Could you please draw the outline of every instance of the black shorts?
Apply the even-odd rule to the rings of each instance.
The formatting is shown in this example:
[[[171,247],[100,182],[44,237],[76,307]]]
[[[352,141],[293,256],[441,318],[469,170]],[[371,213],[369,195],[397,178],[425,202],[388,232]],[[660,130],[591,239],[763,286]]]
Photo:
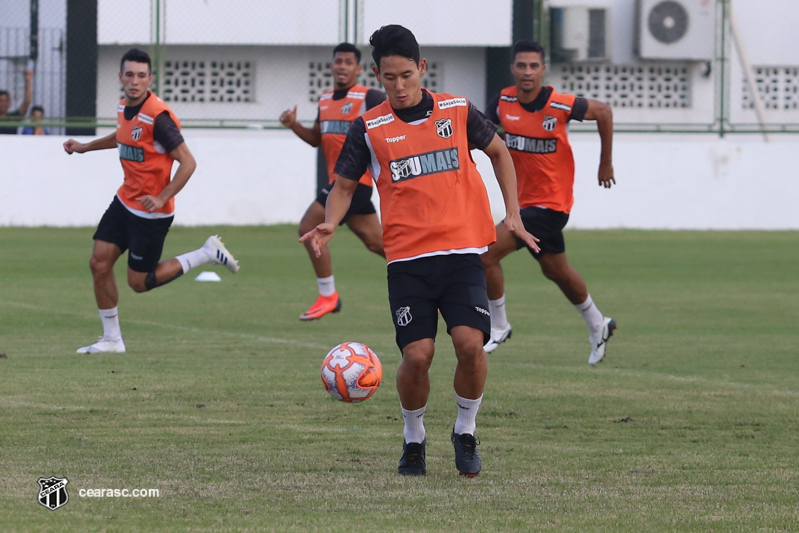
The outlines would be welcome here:
[[[123,253],[129,249],[128,265],[132,271],[149,273],[154,271],[160,260],[165,239],[174,217],[151,219],[137,216],[130,212],[122,203],[119,198],[115,196],[99,223],[93,239],[112,243],[118,246]]]
[[[468,326],[481,330],[484,334],[484,343],[490,339],[490,319],[485,274],[480,256],[476,254],[452,254],[420,258],[415,260],[395,262],[388,265],[388,286],[390,306],[396,333],[396,342],[400,350],[412,342],[423,339],[436,337],[439,310],[447,325],[448,334],[454,326]]]
[[[351,204],[349,209],[342,220],[339,225],[343,225],[352,215],[365,215],[376,214],[376,209],[371,199],[372,197],[373,187],[358,183],[357,187],[353,195]],[[330,184],[321,189],[316,201],[324,207],[333,184]]]
[[[569,220],[569,214],[545,208],[535,207],[521,208],[521,216],[525,229],[531,234],[541,240],[537,243],[543,253],[549,253],[556,254],[565,252],[565,244],[563,230]],[[516,237],[517,250],[525,247],[536,259],[541,254],[535,252],[520,239]]]

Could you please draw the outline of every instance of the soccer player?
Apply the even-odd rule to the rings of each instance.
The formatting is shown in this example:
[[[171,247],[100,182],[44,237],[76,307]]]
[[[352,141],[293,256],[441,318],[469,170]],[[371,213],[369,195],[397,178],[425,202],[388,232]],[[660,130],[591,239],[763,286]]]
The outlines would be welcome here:
[[[196,168],[196,162],[181,134],[179,121],[169,107],[148,89],[153,80],[150,56],[134,47],[121,58],[119,78],[125,95],[117,109],[118,116],[116,132],[84,144],[71,138],[62,145],[68,154],[118,148],[125,180],[102,218],[94,235],[94,246],[90,262],[96,300],[104,332],[103,336],[94,344],[78,349],[76,353],[125,352],[118,316],[119,296],[113,269],[115,263],[125,251],[129,249],[127,277],[129,286],[137,293],[145,292],[173,281],[192,268],[206,264],[221,264],[234,273],[239,270],[238,262],[228,251],[218,236],[210,236],[200,249],[160,262],[165,238],[174,218],[174,197],[185,185]],[[170,178],[173,161],[179,162],[174,177]]]
[[[335,179],[334,166],[343,146],[347,131],[354,120],[364,112],[385,100],[386,96],[383,92],[358,84],[357,79],[362,71],[360,50],[349,43],[342,43],[334,48],[331,68],[335,89],[324,93],[319,97],[317,118],[311,128],[306,128],[296,120],[297,106],[282,113],[279,121],[312,147],[322,146],[328,170],[329,183],[307,209],[299,225],[299,236],[303,235],[324,221],[326,202]],[[350,208],[342,220],[362,241],[370,251],[385,257],[382,240],[382,230],[372,200],[372,176],[366,171],[360,178]],[[298,318],[304,321],[318,319],[326,314],[340,312],[342,303],[335,286],[330,249],[324,245],[318,257],[308,241],[305,245],[316,273],[319,295],[311,307]]]
[[[4,90],[0,90],[0,134],[16,134],[18,125],[27,112],[32,100],[32,89],[33,70],[26,70],[24,73],[25,87],[23,101],[19,108],[15,111],[8,112],[11,107],[11,99],[8,91]]]
[[[474,432],[487,372],[487,357],[482,347],[489,338],[490,322],[484,272],[479,256],[496,237],[486,189],[469,152],[472,144],[490,157],[504,198],[507,214],[503,226],[535,250],[535,238],[523,230],[516,195],[516,180],[511,158],[494,127],[466,98],[430,92],[421,88],[421,78],[427,68],[414,35],[403,26],[389,25],[378,29],[370,38],[375,74],[388,94],[388,100],[354,121],[334,170],[338,178],[328,197],[325,220],[300,239],[311,243],[316,253],[331,239],[340,220],[345,216],[364,170],[370,168],[379,192],[384,245],[388,263],[388,289],[397,342],[403,358],[397,372],[397,384],[404,421],[404,444],[397,472],[403,475],[426,475],[426,433],[423,421],[430,389],[429,369],[433,360],[439,310],[445,321],[455,349],[457,361],[454,380],[458,416],[451,434],[457,470],[464,476],[475,476],[482,470]]]
[[[544,275],[556,284],[581,315],[588,327],[591,350],[588,362],[593,365],[603,360],[608,340],[616,328],[615,321],[601,313],[589,293],[583,279],[566,258],[563,232],[573,203],[574,161],[567,134],[569,120],[596,120],[601,143],[601,150],[598,177],[598,185],[609,189],[615,182],[612,160],[613,121],[611,108],[600,101],[556,93],[553,88],[541,86],[546,69],[543,48],[533,41],[519,41],[513,46],[511,70],[516,85],[504,89],[489,102],[486,115],[496,124],[502,124],[506,144],[513,159],[519,183],[519,203],[525,228],[539,238],[540,251],[527,248],[539,264]],[[491,314],[491,338],[485,346],[486,353],[490,353],[511,336],[512,331],[505,308],[504,277],[499,260],[526,245],[499,224],[496,241],[482,257],[486,273]]]

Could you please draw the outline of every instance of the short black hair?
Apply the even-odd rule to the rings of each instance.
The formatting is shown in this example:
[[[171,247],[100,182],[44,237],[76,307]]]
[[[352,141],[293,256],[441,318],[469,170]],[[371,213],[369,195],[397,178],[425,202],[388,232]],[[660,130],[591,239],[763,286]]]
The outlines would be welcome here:
[[[4,95],[9,97],[10,100],[10,93],[6,90],[0,90],[0,96]]]
[[[536,52],[540,54],[543,62],[545,55],[545,50],[543,46],[536,41],[528,40],[520,40],[515,43],[512,49],[511,58],[511,62],[514,62],[518,53],[527,52]]]
[[[421,58],[420,49],[417,41],[413,33],[405,27],[398,25],[386,25],[375,31],[371,36],[369,42],[373,49],[372,54],[373,59],[379,71],[380,60],[384,57],[395,55],[412,59],[418,65]]]
[[[147,64],[148,68],[148,73],[152,73],[152,65],[150,57],[147,53],[137,48],[130,48],[122,57],[120,64],[120,72],[123,72],[124,68],[124,64],[126,61],[130,61]]]
[[[334,48],[333,52],[333,56],[340,52],[345,53],[354,53],[358,62],[360,62],[361,58],[361,52],[357,47],[350,43],[346,42],[342,42]]]
[[[36,111],[38,111],[42,113],[44,116],[44,110],[43,106],[39,105],[35,105],[30,109],[31,114]]]

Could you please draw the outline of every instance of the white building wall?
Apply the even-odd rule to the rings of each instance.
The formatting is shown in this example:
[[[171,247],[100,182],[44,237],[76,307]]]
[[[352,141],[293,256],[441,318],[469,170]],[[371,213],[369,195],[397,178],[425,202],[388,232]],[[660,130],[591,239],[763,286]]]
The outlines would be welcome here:
[[[795,46],[789,46],[799,21],[799,3],[795,0],[729,0],[728,7],[736,15],[743,38],[748,44],[753,64],[770,65],[797,64],[797,50]],[[610,14],[611,58],[614,63],[629,63],[637,60],[634,50],[635,26],[635,8],[637,0],[549,0],[549,7],[580,6],[598,8],[607,8]],[[678,0],[684,3],[694,3],[712,6],[717,4],[717,0]]]
[[[20,27],[29,28],[30,18],[30,5],[28,1],[13,0],[0,2],[0,26],[5,27]],[[66,21],[66,0],[39,0],[39,24],[40,28],[61,28],[65,27]]]
[[[168,50],[169,57],[190,60],[245,60],[254,63],[256,101],[249,103],[187,103],[175,102],[169,104],[180,119],[236,119],[242,121],[276,121],[283,110],[298,105],[298,116],[302,122],[313,122],[317,113],[317,104],[308,98],[309,74],[308,65],[313,62],[326,62],[331,60],[333,46],[316,47],[306,46],[222,46],[212,47],[170,46]],[[482,109],[485,101],[485,49],[473,47],[431,47],[423,48],[422,53],[428,60],[438,62],[439,68],[440,91],[466,96]],[[130,46],[102,46],[99,51],[97,87],[98,101],[97,112],[99,117],[114,118],[121,95],[118,75],[120,59]],[[372,62],[367,51],[361,62]]]
[[[289,3],[276,0],[205,1],[171,0],[164,3],[161,41],[165,43],[167,59],[233,60],[244,59],[254,63],[256,101],[249,103],[174,104],[182,119],[231,119],[274,120],[287,105],[300,104],[300,117],[309,122],[315,115],[313,103],[307,98],[309,62],[329,60],[330,48],[342,40],[356,40],[365,53],[364,63],[369,64],[367,37],[380,25],[400,22],[415,31],[425,56],[441,65],[441,90],[464,95],[482,106],[485,82],[484,47],[511,45],[512,0],[408,0],[400,3],[381,0],[299,0]],[[610,62],[597,65],[688,67],[690,107],[652,105],[648,100],[643,106],[613,106],[617,124],[712,125],[719,116],[720,56],[711,61],[641,61],[636,54],[636,0],[549,0],[549,7],[581,6],[607,8]],[[799,21],[799,0],[732,0],[731,5],[740,29],[739,36],[754,66],[770,65],[799,68],[799,47],[794,46],[794,29]],[[122,0],[99,0],[99,22],[98,115],[107,117],[117,98],[116,74],[118,59],[131,44],[147,47],[153,36],[151,29],[153,14],[149,9],[130,10]],[[597,91],[585,95],[612,103],[622,93],[670,92],[674,77],[603,74]],[[745,72],[729,34],[724,65],[730,81],[724,100],[732,123],[758,124],[754,110],[743,106]],[[767,111],[765,124],[799,123],[799,107]],[[562,64],[552,64],[545,82],[568,92],[562,81]],[[781,75],[786,84],[799,84],[799,75]],[[681,0],[717,7],[717,0]],[[349,17],[344,17],[344,5],[350,6]]]
[[[798,191],[794,135],[773,135],[771,144],[759,137],[735,135],[722,139],[709,135],[616,135],[613,156],[619,185],[609,191],[594,185],[599,148],[596,133],[572,133],[577,163],[576,204],[569,226],[577,228],[762,229],[799,229],[799,214],[794,205]],[[273,1],[169,0],[166,36],[168,57],[203,58],[244,58],[255,63],[255,101],[251,103],[205,104],[176,103],[172,106],[181,119],[275,120],[282,110],[298,103],[300,120],[311,122],[317,107],[308,97],[308,63],[328,60],[332,46],[341,40],[342,30],[331,6],[341,7],[337,0],[300,0],[290,3]],[[184,133],[200,164],[196,175],[178,198],[178,224],[267,224],[298,221],[315,192],[315,151],[286,130],[215,131],[188,129]],[[95,225],[122,177],[114,151],[67,157],[61,149],[62,137],[5,137],[0,144],[0,225]],[[510,45],[510,0],[479,2],[475,0],[408,0],[411,4],[363,0],[355,25],[360,42],[379,24],[403,22],[417,33],[425,57],[440,64],[440,90],[465,95],[482,107],[485,73],[483,45]],[[799,0],[732,0],[742,39],[753,65],[799,66],[799,51],[793,36],[799,19]],[[132,10],[119,0],[99,0],[98,114],[112,118],[120,94],[117,76],[119,58],[130,45],[150,42],[148,9]],[[693,63],[691,109],[614,109],[616,123],[710,123],[714,117],[714,80],[719,64],[714,63],[711,77],[703,77],[704,65]],[[587,5],[610,8],[611,62],[621,64],[634,63],[634,0],[550,0],[550,5]],[[732,81],[727,99],[733,122],[757,123],[753,110],[742,108],[744,71],[733,48],[726,61]],[[474,156],[486,178],[496,217],[502,217],[501,200],[486,159],[477,151]],[[798,110],[767,111],[767,122],[797,122]],[[303,28],[294,27],[297,17],[317,18],[323,29],[311,20]],[[407,20],[400,17],[421,12],[429,16]],[[216,42],[225,44],[176,44],[178,39],[192,43]],[[74,198],[81,198],[81,208],[74,206]],[[286,38],[284,45],[270,45]]]
[[[162,42],[169,44],[208,45],[333,45],[343,40],[353,40],[354,31],[344,34],[345,4],[349,4],[349,20],[358,30],[357,44],[366,44],[372,32],[384,24],[402,24],[412,30],[421,44],[435,46],[504,46],[511,40],[511,0],[406,0],[402,2],[391,2],[384,0],[366,0],[342,2],[338,0],[239,0],[233,2],[226,0],[170,0],[165,2],[162,17],[167,21],[162,33]],[[103,44],[125,44],[150,42],[150,22],[155,17],[149,9],[130,10],[130,2],[123,0],[98,0],[98,43]]]
[[[366,44],[372,32],[385,25],[392,24],[399,24],[412,30],[421,46],[507,46],[511,42],[512,18],[512,0],[405,0],[397,3],[385,0],[364,0],[362,29],[358,35],[364,37],[359,41]]]
[[[572,134],[577,170],[575,189],[576,201],[568,227],[584,229],[630,228],[645,229],[696,229],[733,230],[742,229],[799,230],[799,211],[795,207],[799,186],[795,170],[795,140],[789,134],[767,144],[760,137],[664,136],[617,134],[614,144],[614,166],[618,184],[609,190],[597,186],[599,143],[596,133]],[[176,225],[250,225],[298,223],[309,203],[315,198],[315,151],[288,131],[219,131],[187,130],[184,135],[198,162],[197,172],[177,198]],[[68,156],[62,150],[63,137],[7,136],[0,145],[0,161],[5,162],[0,178],[0,226],[95,226],[123,178],[115,150]],[[477,150],[473,154],[487,186],[496,220],[503,216],[503,204],[489,160]]]

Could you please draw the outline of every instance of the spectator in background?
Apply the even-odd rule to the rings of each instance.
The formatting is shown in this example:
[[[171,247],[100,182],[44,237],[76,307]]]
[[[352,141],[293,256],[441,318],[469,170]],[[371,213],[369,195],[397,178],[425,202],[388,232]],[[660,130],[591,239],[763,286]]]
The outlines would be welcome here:
[[[11,100],[9,92],[5,90],[0,90],[0,134],[16,134],[19,123],[26,114],[31,103],[32,97],[32,88],[33,70],[27,70],[24,72],[25,82],[25,92],[23,101],[19,108],[15,111],[9,112],[11,105]]]
[[[44,115],[44,110],[42,106],[34,106],[31,110],[30,121],[31,125],[26,126],[22,129],[21,134],[26,135],[50,135],[49,129],[40,125],[42,124]]]

